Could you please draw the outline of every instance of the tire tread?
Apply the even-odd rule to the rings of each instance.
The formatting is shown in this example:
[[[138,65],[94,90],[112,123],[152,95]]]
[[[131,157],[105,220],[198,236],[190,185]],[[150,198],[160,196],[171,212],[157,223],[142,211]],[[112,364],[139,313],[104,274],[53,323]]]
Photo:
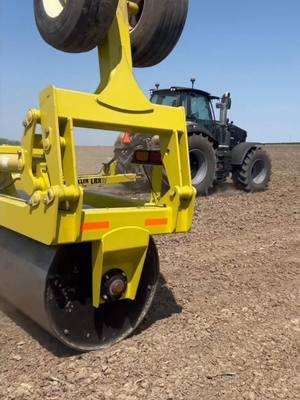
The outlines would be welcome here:
[[[241,189],[247,192],[254,192],[266,190],[269,184],[271,177],[271,161],[267,153],[261,148],[254,148],[249,151],[244,160],[242,165],[234,168],[232,174],[232,178],[233,182],[238,189]],[[259,153],[261,157],[263,157],[267,165],[267,175],[265,181],[257,186],[251,179],[250,174],[249,168],[250,169],[253,162]]]

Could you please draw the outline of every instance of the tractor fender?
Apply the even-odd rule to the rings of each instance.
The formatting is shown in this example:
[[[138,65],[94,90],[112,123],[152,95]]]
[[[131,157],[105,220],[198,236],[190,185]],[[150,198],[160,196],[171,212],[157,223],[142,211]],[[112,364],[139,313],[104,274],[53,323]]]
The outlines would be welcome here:
[[[202,134],[200,135],[206,136],[211,139],[212,143],[213,141],[214,148],[216,148],[218,144],[215,138],[211,132],[207,129],[206,128],[199,125],[193,125],[195,124],[191,125],[192,126],[187,125],[187,129],[188,135],[189,137],[195,134],[198,135]]]
[[[231,164],[234,165],[241,165],[243,162],[246,156],[249,152],[250,150],[260,148],[261,144],[260,143],[242,142],[237,145],[232,149],[231,156]]]

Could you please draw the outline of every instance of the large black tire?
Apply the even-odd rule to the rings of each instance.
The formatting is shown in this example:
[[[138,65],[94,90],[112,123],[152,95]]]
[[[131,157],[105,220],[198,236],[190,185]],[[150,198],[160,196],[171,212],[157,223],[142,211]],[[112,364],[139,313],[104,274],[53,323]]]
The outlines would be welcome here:
[[[131,38],[133,61],[134,67],[147,67],[156,65],[167,57],[176,45],[180,37],[184,27],[187,16],[188,8],[188,0],[133,0],[139,5],[140,9],[138,15],[130,19],[130,23],[132,28],[131,33]]]
[[[208,137],[204,136],[201,134],[194,134],[189,137],[189,150],[191,171],[192,181],[193,186],[195,187],[198,195],[208,195],[209,189],[213,187],[213,183],[215,178],[216,168],[216,157],[212,142],[210,141]]]
[[[271,161],[267,153],[263,149],[259,148],[254,148],[247,154],[244,160],[242,165],[234,168],[232,173],[232,177],[233,181],[237,188],[242,189],[247,192],[253,192],[262,191],[266,189],[270,180],[271,176]]]
[[[99,44],[105,37],[115,15],[119,0],[34,0],[34,9],[36,24],[41,35],[46,42],[52,46],[65,52],[77,53],[91,50]]]

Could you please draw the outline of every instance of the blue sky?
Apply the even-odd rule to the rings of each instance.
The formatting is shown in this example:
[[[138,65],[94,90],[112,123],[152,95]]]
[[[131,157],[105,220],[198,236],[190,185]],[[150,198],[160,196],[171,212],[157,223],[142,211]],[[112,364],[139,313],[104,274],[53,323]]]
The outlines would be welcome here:
[[[231,91],[233,102],[230,118],[238,125],[248,130],[250,140],[266,142],[283,141],[300,141],[300,21],[300,0],[277,1],[271,0],[252,0],[247,2],[238,0],[216,1],[190,0],[190,10],[185,30],[176,49],[165,61],[155,67],[135,70],[136,79],[146,93],[157,81],[166,87],[173,85],[188,85],[191,77],[197,78],[197,86],[219,96],[226,91]],[[27,109],[38,106],[39,91],[51,84],[60,87],[93,92],[98,83],[98,66],[96,50],[83,54],[67,54],[56,50],[44,43],[38,33],[34,22],[32,1],[24,0],[0,1],[0,137],[20,138],[22,133],[21,123]],[[113,135],[81,132],[75,136],[78,144],[108,144],[113,142]]]

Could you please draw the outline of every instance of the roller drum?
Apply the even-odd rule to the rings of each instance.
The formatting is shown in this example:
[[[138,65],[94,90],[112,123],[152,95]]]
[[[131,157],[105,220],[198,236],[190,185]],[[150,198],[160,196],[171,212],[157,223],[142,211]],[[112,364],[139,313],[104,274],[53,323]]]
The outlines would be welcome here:
[[[121,340],[131,334],[144,318],[152,302],[155,292],[159,275],[159,264],[157,252],[154,242],[150,240],[148,251],[135,300],[121,300],[108,302],[100,305],[97,309],[92,306],[92,276],[91,243],[83,243],[60,246],[47,246],[14,232],[1,227],[0,232],[0,295],[66,345],[76,350],[83,351],[95,350],[107,347]]]
[[[55,258],[57,251],[57,247],[50,247],[34,241],[26,237],[1,227],[0,230],[0,295],[25,314],[35,321],[50,333],[51,331],[45,305],[45,289],[47,280],[48,272]]]

